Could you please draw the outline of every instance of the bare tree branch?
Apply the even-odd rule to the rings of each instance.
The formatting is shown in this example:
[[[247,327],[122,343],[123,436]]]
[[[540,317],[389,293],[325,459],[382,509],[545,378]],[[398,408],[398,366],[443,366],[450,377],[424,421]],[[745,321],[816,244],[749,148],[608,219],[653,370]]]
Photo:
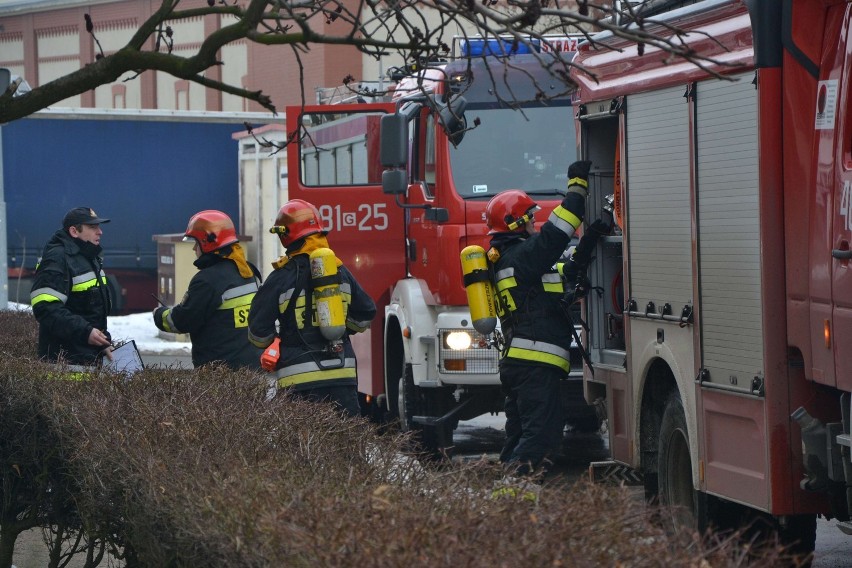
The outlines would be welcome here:
[[[274,113],[277,104],[265,93],[205,77],[204,71],[223,64],[218,54],[225,46],[243,40],[263,45],[290,45],[297,54],[317,45],[347,45],[377,59],[389,54],[398,53],[407,64],[418,64],[447,58],[454,36],[500,38],[516,46],[538,41],[547,44],[549,35],[582,34],[593,43],[593,32],[608,31],[620,41],[615,48],[610,41],[602,49],[656,49],[666,53],[671,60],[681,58],[711,72],[723,63],[694,52],[684,38],[684,31],[644,16],[631,2],[625,2],[617,20],[612,4],[550,0],[363,0],[345,3],[340,0],[251,0],[241,3],[222,0],[208,0],[207,6],[179,10],[181,0],[162,0],[154,13],[137,30],[124,47],[105,55],[94,33],[97,26],[86,14],[86,27],[99,49],[96,60],[80,69],[16,96],[16,84],[0,95],[0,125],[115,81],[128,74],[135,78],[147,71],[158,71],[255,102]],[[229,23],[207,36],[193,55],[186,57],[171,52],[173,23],[216,14]],[[571,89],[569,60],[539,59],[553,76]],[[627,26],[616,22],[624,19],[634,24]]]

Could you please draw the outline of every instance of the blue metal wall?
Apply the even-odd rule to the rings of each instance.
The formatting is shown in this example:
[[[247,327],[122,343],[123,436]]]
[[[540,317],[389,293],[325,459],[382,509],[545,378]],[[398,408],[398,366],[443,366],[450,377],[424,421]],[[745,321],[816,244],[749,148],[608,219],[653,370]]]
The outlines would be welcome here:
[[[104,234],[102,238],[107,269],[134,268],[156,270],[156,244],[152,239],[153,234],[182,233],[190,216],[202,209],[218,209],[226,212],[238,223],[238,168],[237,145],[230,135],[245,128],[238,124],[125,120],[88,120],[49,118],[29,118],[2,125],[3,159],[8,226],[9,267],[33,268],[47,240],[58,229],[67,210],[79,206],[90,206],[101,216],[111,218],[111,223],[103,225]]]

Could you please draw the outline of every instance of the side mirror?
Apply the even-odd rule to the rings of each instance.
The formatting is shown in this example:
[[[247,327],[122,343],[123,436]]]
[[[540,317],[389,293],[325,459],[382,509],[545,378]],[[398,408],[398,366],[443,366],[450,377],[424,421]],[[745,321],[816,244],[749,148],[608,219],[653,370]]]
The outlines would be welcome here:
[[[394,113],[382,116],[380,124],[380,161],[382,166],[388,168],[404,168],[407,164],[408,142],[407,122],[406,118],[402,115]]]
[[[462,96],[458,96],[449,101],[447,105],[442,107],[439,112],[439,116],[445,132],[452,144],[456,146],[462,141],[467,127],[466,119],[464,114],[467,104],[466,99]]]
[[[408,188],[407,179],[407,172],[403,169],[391,169],[389,170],[385,170],[382,174],[382,189],[384,194],[398,195],[405,194]]]

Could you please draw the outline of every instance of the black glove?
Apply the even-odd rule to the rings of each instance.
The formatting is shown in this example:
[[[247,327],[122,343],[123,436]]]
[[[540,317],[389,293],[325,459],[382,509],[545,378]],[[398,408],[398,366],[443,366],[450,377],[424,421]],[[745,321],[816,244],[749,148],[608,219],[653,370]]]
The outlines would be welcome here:
[[[587,181],[589,173],[591,168],[592,162],[587,160],[577,161],[569,166],[567,174],[569,181],[574,178],[579,178]]]
[[[612,231],[614,224],[614,217],[612,211],[603,208],[600,218],[593,223],[592,226],[596,230],[600,232],[604,235],[609,235]]]

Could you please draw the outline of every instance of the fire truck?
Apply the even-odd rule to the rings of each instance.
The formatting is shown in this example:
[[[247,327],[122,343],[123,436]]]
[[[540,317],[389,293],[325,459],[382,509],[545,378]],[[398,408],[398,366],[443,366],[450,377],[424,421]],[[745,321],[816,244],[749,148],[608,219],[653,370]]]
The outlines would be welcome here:
[[[705,58],[700,66],[602,32],[581,48],[574,61],[585,70],[571,72],[577,83],[575,123],[582,157],[594,161],[589,208],[594,209],[606,193],[616,193],[618,232],[601,240],[589,276],[599,292],[590,294],[583,304],[590,331],[583,336],[594,370],[585,372],[586,398],[605,402],[613,463],[594,464],[602,468],[627,466],[642,474],[646,495],[672,506],[671,522],[723,527],[759,518],[770,522],[784,539],[813,551],[817,515],[838,519],[838,528],[851,534],[850,394],[852,381],[852,116],[845,113],[852,98],[852,4],[840,1],[794,0],[707,0],[660,15],[647,29],[664,36],[683,29],[685,45]]]
[[[491,196],[510,188],[528,191],[547,214],[562,200],[557,190],[566,187],[568,165],[576,159],[577,149],[570,92],[542,66],[571,56],[564,42],[545,50],[494,40],[468,41],[461,46],[461,57],[413,71],[397,82],[391,101],[287,108],[287,125],[300,124],[304,133],[296,149],[288,148],[289,198],[302,198],[318,206],[332,249],[349,267],[380,308],[370,331],[352,338],[358,357],[359,390],[365,412],[375,419],[398,418],[403,430],[413,430],[428,451],[450,447],[457,422],[504,409],[498,370],[498,350],[473,328],[462,277],[459,252],[469,244],[488,245],[483,211]],[[569,427],[596,432],[602,419],[583,399],[582,361],[575,347],[571,378],[564,382],[563,395]]]

